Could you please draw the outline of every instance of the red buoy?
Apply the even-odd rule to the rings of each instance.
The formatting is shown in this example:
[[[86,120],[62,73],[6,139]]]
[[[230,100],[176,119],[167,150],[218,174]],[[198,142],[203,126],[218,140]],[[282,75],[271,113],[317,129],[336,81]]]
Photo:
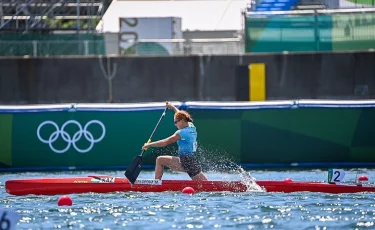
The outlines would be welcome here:
[[[289,183],[294,181],[290,178],[286,178],[285,177],[284,182],[289,182]]]
[[[195,191],[194,190],[192,187],[185,187],[182,191],[182,193],[187,194],[194,194]]]
[[[368,177],[365,175],[361,175],[358,179],[358,181],[368,181]]]
[[[72,200],[69,196],[65,195],[63,196],[61,196],[58,200],[58,206],[71,206],[72,204]]]

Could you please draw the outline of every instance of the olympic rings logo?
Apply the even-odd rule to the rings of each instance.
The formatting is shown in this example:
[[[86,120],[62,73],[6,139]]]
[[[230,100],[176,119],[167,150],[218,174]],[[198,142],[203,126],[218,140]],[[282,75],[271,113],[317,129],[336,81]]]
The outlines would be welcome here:
[[[42,143],[48,144],[52,151],[59,154],[66,153],[72,144],[75,150],[81,153],[87,153],[93,148],[94,144],[99,142],[105,137],[106,131],[104,124],[98,120],[90,120],[82,129],[82,125],[78,122],[74,120],[69,120],[64,123],[60,129],[56,123],[52,121],[45,121],[40,124],[37,130],[37,135],[39,139]],[[102,128],[102,133],[100,137],[94,140],[93,134],[86,129],[92,124],[97,124]],[[57,131],[52,132],[48,139],[43,139],[40,134],[40,130],[47,125],[52,125]],[[58,139],[60,135],[63,140],[68,144],[64,149],[57,149],[52,145]],[[83,137],[90,142],[90,146],[85,149],[81,149],[75,144]],[[79,130],[71,137],[65,130],[65,129],[69,124],[73,124],[77,126]]]

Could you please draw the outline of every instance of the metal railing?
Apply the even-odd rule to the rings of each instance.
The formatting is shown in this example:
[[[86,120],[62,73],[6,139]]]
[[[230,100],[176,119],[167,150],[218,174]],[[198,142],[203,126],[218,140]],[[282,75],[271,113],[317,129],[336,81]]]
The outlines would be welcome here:
[[[75,41],[75,40],[64,41],[60,40],[44,40],[22,41],[0,40],[0,56],[31,56],[38,57],[42,56],[46,57],[51,56],[79,55],[97,55],[104,54],[104,41],[80,40]]]
[[[182,55],[205,54],[238,54],[244,52],[244,48],[242,40],[238,38],[225,38],[221,39],[142,39],[135,41],[120,41],[119,44],[120,54],[123,55],[127,54],[142,55]]]
[[[21,41],[7,40],[0,40],[0,56],[32,56],[36,57],[76,55],[80,56],[97,55],[122,55],[120,56],[133,55],[141,56],[148,55],[183,55],[206,54],[218,55],[237,54],[244,53],[244,45],[242,39],[238,38],[230,38],[226,39],[146,39],[141,39],[136,41],[92,40],[26,40]]]

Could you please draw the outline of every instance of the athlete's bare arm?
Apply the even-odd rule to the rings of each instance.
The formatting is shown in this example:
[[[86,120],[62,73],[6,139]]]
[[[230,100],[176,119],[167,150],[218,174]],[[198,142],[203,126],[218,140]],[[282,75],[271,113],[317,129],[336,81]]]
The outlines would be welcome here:
[[[167,102],[166,106],[170,109],[172,109],[175,113],[180,111],[178,110],[180,109],[178,109],[172,104],[168,102]]]

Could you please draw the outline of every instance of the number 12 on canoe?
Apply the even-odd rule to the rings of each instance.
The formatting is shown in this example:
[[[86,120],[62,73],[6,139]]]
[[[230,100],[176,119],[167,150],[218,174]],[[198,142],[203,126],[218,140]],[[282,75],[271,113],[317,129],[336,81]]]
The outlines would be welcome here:
[[[13,211],[5,209],[0,209],[0,230],[14,230],[17,223],[20,218],[19,214]]]
[[[340,183],[343,179],[345,175],[345,173],[343,169],[329,169],[328,172],[328,183],[333,184]]]

